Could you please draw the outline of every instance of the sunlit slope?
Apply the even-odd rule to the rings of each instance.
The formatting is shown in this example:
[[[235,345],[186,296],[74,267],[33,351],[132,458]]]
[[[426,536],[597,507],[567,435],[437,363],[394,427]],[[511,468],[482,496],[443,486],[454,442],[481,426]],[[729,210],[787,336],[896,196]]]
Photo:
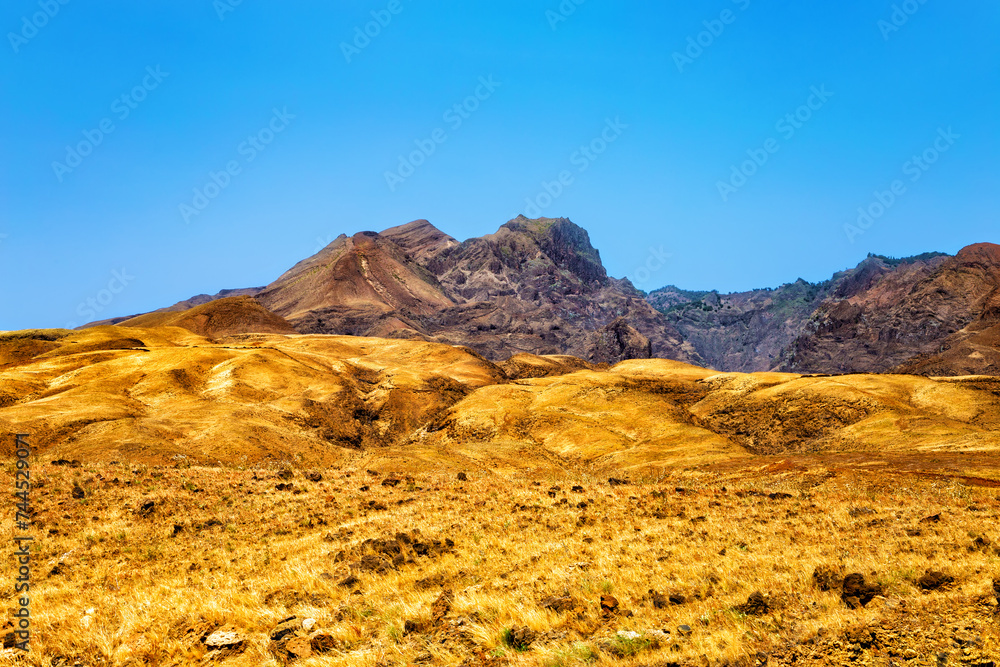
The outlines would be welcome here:
[[[456,454],[487,465],[543,465],[585,461],[603,468],[629,468],[656,465],[694,465],[736,455],[837,451],[988,451],[1000,448],[1000,383],[992,378],[931,379],[913,376],[867,375],[814,377],[775,373],[723,374],[667,360],[635,360],[620,363],[607,372],[582,371],[557,377],[523,380],[509,385],[485,387],[471,394],[410,440],[429,458],[447,458]]]
[[[177,312],[167,311],[160,311],[137,316],[119,323],[121,327],[148,328],[172,326],[185,328],[197,334],[209,337],[216,337],[254,332],[263,333],[294,334],[295,330],[287,321],[266,309],[250,296],[237,296],[218,299]]]
[[[206,461],[282,460],[328,463],[359,447],[392,443],[473,389],[497,381],[498,369],[468,351],[437,344],[331,336],[289,336],[253,334],[213,342],[180,328],[132,329],[118,326],[72,332],[53,342],[59,345],[28,362],[0,367],[0,430],[34,433],[36,443],[54,457],[163,459],[179,454]]]
[[[33,433],[35,443],[50,458],[163,462],[180,455],[199,461],[232,463],[288,460],[305,465],[329,464],[347,457],[395,463],[400,469],[491,467],[548,469],[583,466],[604,470],[697,465],[737,456],[828,451],[989,451],[1000,449],[1000,379],[979,377],[941,379],[895,375],[804,376],[783,373],[723,374],[670,360],[631,360],[607,369],[567,357],[522,356],[496,365],[463,348],[419,341],[319,335],[246,334],[211,340],[179,327],[135,328],[106,326],[81,331],[51,330],[0,334],[0,431]]]

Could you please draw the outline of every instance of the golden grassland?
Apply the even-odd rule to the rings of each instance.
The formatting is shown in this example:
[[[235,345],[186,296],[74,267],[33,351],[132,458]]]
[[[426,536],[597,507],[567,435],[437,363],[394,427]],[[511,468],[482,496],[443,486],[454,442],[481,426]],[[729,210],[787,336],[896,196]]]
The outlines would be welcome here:
[[[715,666],[800,665],[991,665],[998,660],[1000,457],[1000,378],[722,373],[667,360],[630,360],[609,368],[562,356],[519,355],[495,364],[465,349],[420,341],[313,335],[243,334],[210,338],[177,326],[135,327],[104,326],[82,331],[48,330],[0,333],[0,433],[31,433],[33,526],[32,653],[5,648],[0,659],[36,667],[171,665],[363,665]],[[843,595],[843,579],[863,574],[868,595]],[[12,574],[0,582],[11,612],[17,599]],[[13,442],[0,443],[13,491]],[[952,578],[942,586],[924,577],[931,570]],[[14,497],[2,517],[14,528]],[[13,573],[13,543],[3,553]]]
[[[996,544],[1000,496],[990,480],[924,476],[825,462],[822,457],[761,460],[682,471],[620,485],[588,474],[531,477],[470,470],[466,482],[451,472],[396,475],[389,463],[360,455],[336,467],[309,469],[117,464],[51,465],[47,456],[32,462],[34,534],[31,653],[4,650],[3,660],[24,665],[281,665],[287,659],[272,652],[271,631],[284,619],[314,619],[320,651],[293,661],[297,665],[537,665],[547,667],[590,665],[987,665],[1000,654],[993,577],[1000,575]],[[863,608],[850,609],[835,590],[819,590],[812,575],[823,566],[880,584],[883,592]],[[399,532],[437,547],[388,562],[368,540],[393,540]],[[215,630],[235,631],[241,644],[230,650],[210,650],[203,641]],[[922,591],[917,581],[930,569],[950,574],[955,582],[936,590]],[[572,598],[558,611],[542,606],[549,596]],[[14,606],[13,574],[1,583],[9,607]],[[740,608],[758,590],[767,609]],[[602,595],[618,601],[615,613],[602,613]],[[13,500],[3,520],[13,523]]]

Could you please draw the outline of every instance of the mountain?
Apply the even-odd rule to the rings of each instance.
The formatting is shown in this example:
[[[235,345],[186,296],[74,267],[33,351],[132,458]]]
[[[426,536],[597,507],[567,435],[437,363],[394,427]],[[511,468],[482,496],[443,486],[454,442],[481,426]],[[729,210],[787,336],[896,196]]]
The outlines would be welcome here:
[[[521,216],[501,226],[496,233],[459,242],[422,219],[383,231],[342,235],[314,256],[300,262],[261,291],[256,297],[264,306],[290,322],[300,333],[330,333],[426,340],[466,346],[491,359],[503,359],[520,352],[536,354],[567,354],[609,364],[623,359],[654,355],[700,362],[682,342],[680,336],[628,281],[609,278],[587,232],[567,219],[529,219]]]
[[[996,369],[996,346],[981,352],[976,347],[990,348],[989,341],[995,341],[998,310],[1000,303],[1000,245],[983,243],[965,247],[956,256],[904,262],[888,267],[863,263],[855,274],[822,303],[810,317],[804,331],[787,349],[779,368],[792,371],[804,369],[825,373],[902,371],[928,374],[957,375]]]
[[[231,296],[208,301],[184,310],[164,310],[129,318],[119,323],[123,327],[151,327],[174,326],[183,328],[203,336],[214,338],[246,333],[295,333],[295,329],[286,321],[268,310],[250,296]]]
[[[954,257],[935,252],[900,259],[871,255],[853,269],[837,273],[829,280],[814,284],[801,280],[777,288],[730,294],[681,290],[671,286],[649,293],[646,300],[658,308],[708,366],[722,370],[747,372],[771,370],[808,373],[864,373],[895,372],[935,375],[996,374],[1000,369],[1000,295],[1000,246],[985,243],[966,247]]]
[[[460,242],[422,219],[384,230],[342,235],[314,255],[299,262],[268,285],[196,296],[158,311],[158,319],[116,318],[98,324],[175,325],[210,337],[248,332],[334,334],[416,340],[463,346],[494,362],[519,354],[569,355],[597,364],[653,357],[668,358],[728,372],[786,371],[804,373],[902,372],[929,375],[991,374],[1000,372],[1000,296],[1000,246],[986,243],[969,246],[953,257],[936,251],[900,259],[874,255],[818,284],[799,280],[774,288],[727,294],[667,287],[644,294],[626,280],[609,277],[586,231],[565,218],[516,218],[490,234]],[[180,318],[172,315],[237,298],[214,316],[221,326],[207,325],[208,310]]]
[[[220,299],[243,296],[256,296],[264,287],[256,287],[254,288],[224,289],[213,295],[201,294],[176,303],[171,306],[152,311],[152,313],[170,313],[184,311]],[[77,328],[81,329],[107,325],[115,325],[150,313],[136,314],[116,317],[92,322]]]
[[[717,292],[687,291],[670,286],[650,293],[646,300],[662,311],[667,320],[695,350],[706,366],[722,370],[743,372],[766,371],[774,368],[783,352],[804,330],[809,317],[830,293],[837,280],[812,285],[801,280],[776,288],[721,295]]]

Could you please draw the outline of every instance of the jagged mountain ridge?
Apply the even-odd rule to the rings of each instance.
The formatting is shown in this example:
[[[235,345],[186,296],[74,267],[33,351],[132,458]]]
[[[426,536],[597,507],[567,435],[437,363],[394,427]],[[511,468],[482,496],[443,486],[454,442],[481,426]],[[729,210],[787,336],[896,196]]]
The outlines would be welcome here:
[[[865,281],[861,289],[844,288],[822,304],[810,318],[804,333],[789,348],[779,367],[792,371],[808,367],[813,372],[913,372],[944,375],[998,372],[997,327],[1000,323],[1000,245],[981,243],[966,247],[953,257],[940,257],[901,265]]]
[[[300,333],[330,333],[418,339],[466,346],[491,359],[503,359],[520,352],[539,354],[567,354],[602,363],[653,355],[700,362],[684,345],[677,333],[628,281],[609,278],[585,230],[564,218],[531,220],[521,215],[500,227],[496,233],[459,242],[422,219],[378,233],[362,232],[351,237],[341,236],[314,256],[300,262],[256,295],[261,304],[290,322]]]
[[[936,252],[900,259],[871,255],[857,266],[816,284],[800,280],[775,288],[728,294],[666,287],[645,295],[626,280],[609,277],[586,231],[565,218],[529,219],[520,215],[490,234],[460,242],[422,219],[377,232],[342,235],[314,255],[299,262],[267,286],[200,295],[154,312],[171,314],[216,303],[197,317],[227,321],[227,333],[254,332],[261,325],[276,333],[290,325],[299,333],[341,334],[419,340],[465,346],[495,362],[519,354],[567,354],[598,363],[662,356],[723,371],[749,372],[775,370],[806,373],[901,372],[940,375],[1000,372],[1000,326],[997,322],[1000,246],[981,244],[964,249],[955,257]],[[250,308],[249,296],[275,317]],[[124,323],[126,317],[96,323]],[[175,317],[174,322],[196,322]]]
[[[936,375],[993,374],[1000,372],[1000,291],[1000,246],[986,243],[967,246],[955,256],[935,252],[899,259],[871,255],[856,267],[836,274],[829,280],[813,284],[800,280],[777,288],[722,295],[715,292],[684,291],[672,286],[651,292],[646,299],[659,308],[709,366],[722,370],[747,372],[771,370],[812,373],[863,373],[896,372]]]

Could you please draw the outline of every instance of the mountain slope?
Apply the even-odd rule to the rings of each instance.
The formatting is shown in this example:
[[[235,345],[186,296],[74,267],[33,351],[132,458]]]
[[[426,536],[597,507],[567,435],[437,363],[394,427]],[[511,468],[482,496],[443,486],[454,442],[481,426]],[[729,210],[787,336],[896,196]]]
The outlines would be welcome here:
[[[937,252],[899,259],[871,255],[853,269],[837,273],[829,280],[814,285],[801,280],[777,288],[722,295],[715,292],[689,292],[671,286],[648,294],[647,301],[657,306],[708,366],[724,370],[748,372],[770,370],[816,373],[878,372],[896,371],[955,375],[993,371],[997,366],[995,319],[989,303],[998,286],[997,245],[981,244],[964,248],[955,258]]]
[[[752,372],[773,370],[809,373],[885,372],[892,371],[942,375],[999,372],[996,295],[1000,279],[1000,246],[981,244],[963,249],[955,258],[936,252],[900,259],[871,255],[857,266],[814,285],[800,279],[777,288],[729,294],[666,287],[646,295],[626,281],[609,277],[586,231],[565,218],[529,219],[520,215],[490,234],[460,242],[421,219],[377,232],[342,235],[313,256],[299,262],[267,286],[195,296],[156,313],[173,313],[236,296],[254,297],[263,308],[304,334],[342,334],[445,343],[469,348],[493,361],[521,353],[544,355],[569,354],[597,364],[640,358],[669,358],[726,371]],[[259,331],[281,332],[283,324],[248,314],[243,331],[253,330],[254,316],[261,318]],[[131,322],[154,325],[166,322],[163,318]],[[130,318],[115,318],[105,322],[118,324]]]
[[[864,270],[857,272],[857,285],[844,284],[815,311],[803,333],[790,345],[780,365],[783,370],[821,372],[884,372],[899,368],[920,369],[910,364],[920,357],[930,360],[924,366],[928,371],[946,375],[957,375],[969,370],[957,356],[940,357],[944,349],[965,343],[976,331],[961,332],[971,325],[987,328],[994,322],[1000,282],[1000,246],[985,243],[966,247],[953,257],[939,257],[929,261],[903,264],[890,271]]]
[[[349,237],[342,235],[317,254],[298,263],[265,288],[257,297],[264,306],[289,320],[301,333],[346,333],[354,335],[389,335],[398,329],[411,329],[409,317],[430,314],[453,303],[436,284],[435,278],[393,241],[373,232],[362,232]]]
[[[177,326],[209,338],[213,338],[246,333],[295,333],[295,329],[285,320],[264,308],[260,303],[250,296],[235,296],[211,300],[184,310],[175,311],[171,310],[159,311],[134,317],[120,322],[121,327],[150,327]]]
[[[341,236],[315,256],[298,263],[256,296],[264,306],[291,322],[301,333],[330,333],[419,339],[467,346],[492,359],[502,359],[520,352],[539,354],[569,354],[604,363],[653,354],[698,361],[669,325],[628,282],[609,278],[586,231],[564,218],[530,220],[521,216],[503,225],[496,233],[458,243],[423,219],[378,233],[362,232],[351,237]]]

